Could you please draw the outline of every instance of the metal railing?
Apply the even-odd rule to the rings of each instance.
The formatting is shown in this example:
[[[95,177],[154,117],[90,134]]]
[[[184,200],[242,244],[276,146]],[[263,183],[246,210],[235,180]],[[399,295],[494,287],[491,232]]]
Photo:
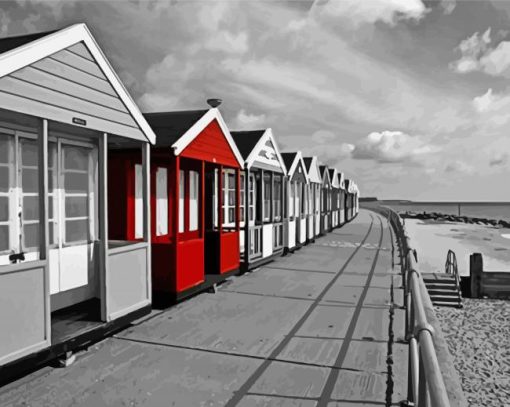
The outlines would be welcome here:
[[[402,261],[402,280],[404,288],[406,311],[406,338],[409,343],[408,388],[407,406],[423,407],[450,407],[450,403],[434,345],[434,329],[427,320],[426,310],[423,296],[429,296],[422,278],[416,267],[413,250],[410,246],[409,238],[406,233],[400,217],[392,210],[388,208],[381,208],[385,213],[395,232]]]
[[[452,274],[455,278],[456,289],[459,294],[460,292],[460,278],[458,270],[456,255],[452,250],[449,250],[447,255],[447,259],[445,263],[445,273],[448,274]]]

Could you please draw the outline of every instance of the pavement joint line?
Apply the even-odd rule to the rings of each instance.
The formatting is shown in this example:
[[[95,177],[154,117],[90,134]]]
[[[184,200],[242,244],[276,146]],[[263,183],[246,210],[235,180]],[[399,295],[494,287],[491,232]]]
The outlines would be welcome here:
[[[304,335],[295,335],[295,338],[304,339],[310,339],[331,340],[339,340],[343,341],[344,339],[345,338],[335,337],[318,336]],[[350,342],[358,342],[375,343],[379,343],[383,344],[388,342],[386,340],[366,339],[362,339],[354,338],[350,340],[352,341]]]
[[[310,297],[310,298],[299,297],[285,296],[281,296],[268,294],[256,293],[242,291],[232,290],[221,290],[221,292],[229,293],[233,293],[245,295],[250,295],[263,297],[270,298],[275,298],[288,299],[302,301],[309,302],[313,302],[314,298]]]
[[[288,344],[292,338],[305,323],[325,295],[343,273],[351,261],[361,248],[361,244],[353,250],[338,272],[324,288],[316,299],[305,312],[285,337],[269,356],[241,386],[238,390],[234,392],[233,396],[225,405],[225,407],[232,407],[237,405],[249,390],[262,375],[270,364],[271,362],[270,358],[275,359]],[[364,243],[368,238],[372,230],[374,222],[374,216],[370,213],[371,222],[367,232],[361,243]]]
[[[336,272],[335,271],[317,270],[305,269],[285,268],[281,267],[267,266],[269,267],[265,267],[265,269],[272,269],[289,271],[304,272],[316,273],[323,274],[336,274]]]
[[[167,348],[187,350],[218,355],[244,358],[248,359],[263,360],[261,361],[269,360],[272,362],[277,362],[299,366],[316,368],[337,369],[341,369],[327,364],[298,361],[298,360],[275,358],[270,358],[263,356],[245,354],[237,352],[233,352],[210,349],[200,347],[175,344],[158,342],[149,340],[125,337],[115,335],[111,337],[126,342],[130,342]],[[340,370],[346,370],[358,372],[362,371],[354,368],[343,368]]]
[[[347,403],[364,405],[373,404],[377,405],[386,406],[386,403],[384,402],[368,400],[360,400],[354,399],[356,400],[346,399],[331,399],[330,402],[337,403]]]
[[[276,394],[272,394],[256,392],[250,392],[246,393],[246,396],[252,396],[269,397],[287,399],[298,400],[302,400],[317,401],[318,399],[317,397],[297,396],[293,396]]]
[[[349,346],[358,322],[359,317],[363,308],[363,304],[367,294],[377,263],[379,256],[379,252],[377,250],[373,259],[371,269],[366,281],[364,289],[360,296],[355,310],[349,325],[343,342],[334,365],[336,367],[341,368],[345,360]],[[332,369],[323,387],[322,392],[317,407],[322,407],[327,405],[330,400],[339,375],[339,370]],[[380,225],[380,231],[379,246],[382,245],[384,234],[384,229],[382,220],[379,215],[378,218]]]

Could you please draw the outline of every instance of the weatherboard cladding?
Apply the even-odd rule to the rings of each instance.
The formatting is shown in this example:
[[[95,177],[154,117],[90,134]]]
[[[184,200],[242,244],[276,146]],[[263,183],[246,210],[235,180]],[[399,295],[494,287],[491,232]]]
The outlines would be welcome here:
[[[146,140],[145,136],[93,57],[84,44],[80,42],[75,44],[0,78],[0,90],[1,108],[38,116],[45,115],[46,118],[78,124],[86,122],[86,127],[105,132]],[[48,32],[34,35],[4,39],[0,40],[0,52],[6,52],[32,41],[44,37]],[[78,119],[75,123],[74,118]]]
[[[328,168],[327,166],[321,166],[319,167],[321,176],[323,181],[323,185],[328,187],[331,185],[329,177]]]
[[[288,175],[291,177],[290,181],[296,181],[306,183],[306,174],[305,169],[301,160],[300,159],[293,173]],[[289,172],[298,156],[297,152],[292,152],[290,153],[282,153],[281,155],[284,162]]]

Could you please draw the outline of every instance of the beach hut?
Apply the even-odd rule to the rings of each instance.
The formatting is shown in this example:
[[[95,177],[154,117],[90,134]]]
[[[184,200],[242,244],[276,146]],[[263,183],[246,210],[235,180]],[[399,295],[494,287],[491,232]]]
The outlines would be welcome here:
[[[350,179],[346,179],[345,182],[346,189],[345,204],[346,218],[346,222],[352,220],[353,216],[353,205],[354,203],[352,189],[353,191],[353,183]]]
[[[339,224],[340,226],[344,224],[346,220],[345,217],[345,196],[346,192],[345,187],[345,180],[344,175],[342,172],[338,172],[339,195]]]
[[[285,248],[290,251],[300,247],[306,243],[307,237],[308,201],[308,180],[305,165],[300,151],[297,152],[282,153],[282,157],[288,170],[287,172],[288,182],[288,195],[287,193],[288,211],[287,231],[286,235]]]
[[[303,159],[307,173],[308,182],[308,207],[309,217],[308,215],[307,237],[309,241],[313,241],[320,233],[320,203],[322,179],[320,173],[317,156],[305,157]]]
[[[339,226],[339,212],[340,184],[338,178],[338,171],[334,168],[329,168],[329,174],[331,182],[331,228],[335,228]]]
[[[324,165],[319,165],[320,174],[322,179],[321,192],[321,220],[320,231],[321,235],[331,231],[331,181],[329,173],[329,168]]]
[[[61,355],[67,364],[73,360],[71,352],[148,313],[151,305],[150,256],[149,170],[150,144],[155,142],[155,135],[124,87],[86,26],[79,24],[54,32],[0,39],[0,366],[4,366],[1,377],[6,378],[8,374]],[[135,237],[116,241],[109,232],[109,219],[116,216],[115,197],[109,193],[118,180],[109,178],[109,156],[112,150],[128,146],[137,156],[137,165],[125,167],[136,174],[133,204],[137,207],[136,217],[124,219],[136,229]]]
[[[156,301],[173,301],[181,299],[212,286],[239,270],[239,214],[240,172],[242,158],[218,109],[166,112],[144,114],[157,136],[157,143],[151,148],[151,156],[152,270],[152,286]],[[131,216],[136,209],[131,203],[131,198],[124,193],[119,182],[117,196],[125,198],[121,208]],[[113,229],[122,236],[126,234],[132,236],[133,231],[120,218]],[[129,151],[119,151],[117,157],[124,163],[129,155]],[[122,179],[124,171],[119,166],[115,175]]]
[[[242,214],[241,223],[242,232],[239,237],[240,241],[241,267],[244,271],[252,269],[270,261],[275,257],[282,254],[284,246],[284,222],[286,218],[285,209],[286,168],[271,129],[269,128],[264,130],[244,131],[232,131],[232,136],[244,160],[241,187],[241,210]]]

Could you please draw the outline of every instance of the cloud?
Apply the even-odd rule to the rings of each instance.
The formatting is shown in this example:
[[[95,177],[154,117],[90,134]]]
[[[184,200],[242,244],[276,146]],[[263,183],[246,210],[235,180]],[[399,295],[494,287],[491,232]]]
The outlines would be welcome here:
[[[400,131],[384,131],[380,132],[372,132],[364,139],[355,145],[352,154],[352,158],[362,160],[373,160],[380,163],[396,163],[416,161],[425,156],[439,150],[438,148],[428,145],[418,136],[412,136]]]
[[[8,14],[8,13],[3,10],[0,9],[0,36],[5,36],[7,33],[9,29],[9,25],[11,21],[11,19]]]
[[[497,76],[510,77],[510,41],[502,41],[494,48],[490,47],[491,41],[491,28],[488,28],[483,34],[475,33],[470,37],[462,41],[456,49],[461,52],[461,58],[450,64],[450,68],[456,72],[463,74],[477,71],[485,73],[492,76]]]
[[[235,34],[225,30],[220,30],[215,34],[208,39],[203,45],[203,49],[214,51],[218,51],[231,54],[245,54],[248,50],[248,36],[246,32],[242,32]]]
[[[492,158],[489,163],[490,166],[493,167],[499,166],[503,166],[507,164],[509,160],[509,154],[507,153],[496,153]]]
[[[334,18],[341,18],[346,21],[355,26],[362,24],[371,24],[380,21],[390,25],[394,25],[401,20],[419,20],[424,17],[428,10],[421,0],[373,0],[369,1],[351,0],[318,0],[314,2],[310,11],[312,15],[319,17]]]
[[[461,58],[458,60],[449,64],[451,69],[458,73],[466,73],[482,69],[480,61],[487,51],[489,49],[491,28],[489,27],[482,35],[478,31],[460,43],[456,49],[461,52]]]
[[[442,0],[441,3],[440,2],[442,9],[443,7],[444,14],[449,15],[453,12],[457,5],[457,1],[455,0]]]
[[[446,165],[445,170],[446,173],[456,173],[473,174],[474,172],[474,168],[470,165],[462,161],[458,160],[456,160]]]
[[[233,129],[246,130],[252,130],[256,128],[263,126],[267,119],[265,114],[261,114],[259,115],[247,113],[245,109],[241,109],[238,113],[234,121]]]
[[[506,124],[510,119],[510,94],[501,93],[500,95],[493,92],[492,88],[489,88],[487,92],[481,96],[475,97],[472,101],[473,108],[481,115],[479,118],[481,128],[487,129],[494,128],[500,128]]]

